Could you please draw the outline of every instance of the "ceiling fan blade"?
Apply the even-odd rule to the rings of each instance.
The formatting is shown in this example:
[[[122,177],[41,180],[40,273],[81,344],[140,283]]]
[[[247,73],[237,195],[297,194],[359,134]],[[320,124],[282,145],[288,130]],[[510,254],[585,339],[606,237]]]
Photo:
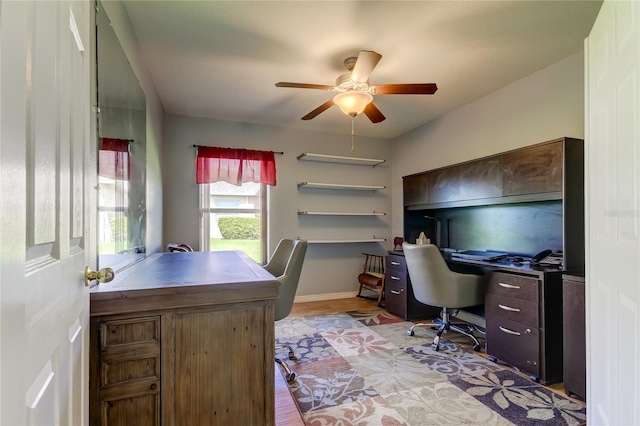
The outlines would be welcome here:
[[[386,84],[374,86],[374,93],[379,95],[384,94],[434,94],[437,90],[437,85],[434,83],[427,83],[423,84]]]
[[[351,80],[358,82],[367,82],[371,73],[381,59],[382,55],[372,51],[363,50],[359,54],[351,74]]]
[[[365,107],[364,111],[365,115],[369,118],[372,123],[378,123],[386,119],[386,118],[375,105],[371,102]]]
[[[315,118],[315,117],[329,108],[335,104],[331,98],[330,100],[326,102],[309,113],[301,118],[303,120],[309,120]]]
[[[297,88],[309,89],[326,90],[331,90],[335,87],[328,85],[310,84],[301,83],[283,82],[279,82],[275,84],[276,87]]]

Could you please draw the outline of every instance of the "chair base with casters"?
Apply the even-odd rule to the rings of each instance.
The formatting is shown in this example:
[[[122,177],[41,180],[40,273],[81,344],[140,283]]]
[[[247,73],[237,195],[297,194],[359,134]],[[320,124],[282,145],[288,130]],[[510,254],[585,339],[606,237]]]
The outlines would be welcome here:
[[[296,377],[296,373],[291,371],[287,363],[281,359],[276,356],[275,361],[284,369],[286,374],[286,378],[288,382],[294,381]],[[291,346],[287,345],[276,345],[275,349],[277,351],[284,348],[288,349],[288,356],[289,360],[296,362],[297,358]]]
[[[481,345],[477,338],[473,333],[475,330],[483,334],[485,333],[474,325],[463,323],[452,323],[451,318],[455,316],[454,309],[448,308],[443,308],[442,316],[429,323],[420,323],[413,325],[407,333],[410,337],[415,335],[414,329],[421,326],[438,327],[438,330],[433,341],[432,347],[435,351],[439,351],[441,337],[444,332],[451,330],[462,334],[470,338],[474,342],[473,347],[473,351],[481,351]]]

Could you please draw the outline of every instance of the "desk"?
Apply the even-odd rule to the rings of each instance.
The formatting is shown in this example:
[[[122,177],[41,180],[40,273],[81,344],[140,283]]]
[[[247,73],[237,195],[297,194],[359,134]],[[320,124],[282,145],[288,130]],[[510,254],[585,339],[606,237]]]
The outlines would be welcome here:
[[[479,269],[486,277],[485,317],[486,321],[486,351],[492,361],[503,361],[529,374],[531,379],[546,384],[562,381],[563,346],[562,331],[563,318],[562,293],[562,271],[556,267],[542,267],[534,265],[495,261],[480,261],[446,257],[451,269],[472,268]]]
[[[563,381],[563,345],[562,332],[563,326],[562,270],[556,267],[542,267],[534,265],[497,261],[486,261],[458,258],[445,253],[444,258],[452,271],[485,275],[486,279],[486,293],[484,311],[475,307],[463,310],[479,315],[484,315],[486,323],[486,351],[492,361],[503,361],[527,373],[532,380],[547,384]]]
[[[135,423],[149,425],[183,425],[274,424],[274,301],[278,294],[279,281],[242,252],[157,253],[117,274],[114,281],[94,287],[90,295],[90,423],[99,425]]]

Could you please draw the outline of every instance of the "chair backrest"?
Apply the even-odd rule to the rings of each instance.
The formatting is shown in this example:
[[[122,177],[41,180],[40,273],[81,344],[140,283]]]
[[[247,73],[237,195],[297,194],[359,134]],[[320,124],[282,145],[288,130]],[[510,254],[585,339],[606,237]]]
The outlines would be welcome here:
[[[482,276],[470,274],[463,274],[451,271],[444,259],[437,246],[431,244],[423,245],[417,245],[403,242],[403,250],[415,297],[419,302],[433,306],[455,308],[466,307],[484,303],[484,285]]]
[[[295,244],[293,239],[281,239],[274,252],[264,268],[274,276],[279,277],[284,274],[285,269],[290,258]]]
[[[384,277],[385,269],[384,265],[385,259],[385,255],[379,255],[368,253],[362,253],[365,257],[363,269],[363,274],[367,273],[376,276],[380,277]]]
[[[275,303],[275,319],[276,321],[287,317],[291,311],[296,293],[307,248],[307,240],[289,240],[285,239],[280,241],[271,259],[265,267],[272,275],[276,276],[281,283],[279,290],[279,296]]]

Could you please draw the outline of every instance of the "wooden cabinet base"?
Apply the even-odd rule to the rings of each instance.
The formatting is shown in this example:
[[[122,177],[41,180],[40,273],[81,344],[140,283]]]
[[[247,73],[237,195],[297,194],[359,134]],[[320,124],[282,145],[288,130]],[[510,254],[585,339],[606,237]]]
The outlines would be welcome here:
[[[95,425],[225,425],[273,425],[275,421],[274,378],[275,315],[274,308],[279,283],[274,277],[246,257],[211,253],[167,253],[169,258],[151,259],[135,271],[127,270],[131,280],[126,282],[126,274],[111,288],[107,286],[92,294],[91,305],[90,356],[90,424]],[[204,271],[220,271],[208,274],[206,282],[195,285],[164,284],[165,280],[171,283],[166,271],[184,274],[176,265],[192,272],[199,280]]]

